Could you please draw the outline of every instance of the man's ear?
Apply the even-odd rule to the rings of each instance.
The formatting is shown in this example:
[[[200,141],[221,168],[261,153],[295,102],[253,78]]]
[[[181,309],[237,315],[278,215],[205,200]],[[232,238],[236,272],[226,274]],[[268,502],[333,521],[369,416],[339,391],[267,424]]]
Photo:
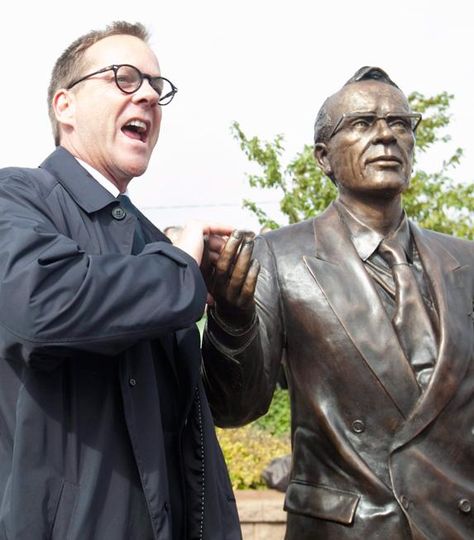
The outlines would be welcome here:
[[[75,122],[75,101],[73,93],[65,89],[59,89],[55,94],[52,101],[52,107],[54,111],[56,119],[59,125],[64,127],[66,126],[73,127]]]
[[[332,174],[332,168],[330,162],[328,158],[328,146],[324,143],[316,143],[314,149],[314,156],[317,162],[325,174],[330,178]]]

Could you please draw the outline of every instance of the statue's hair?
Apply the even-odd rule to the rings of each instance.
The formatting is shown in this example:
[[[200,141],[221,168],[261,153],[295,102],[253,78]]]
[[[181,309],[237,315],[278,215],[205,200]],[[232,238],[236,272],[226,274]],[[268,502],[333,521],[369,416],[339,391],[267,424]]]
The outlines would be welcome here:
[[[57,147],[60,143],[60,136],[58,123],[56,119],[52,104],[54,96],[59,89],[68,87],[74,79],[79,78],[85,68],[85,53],[95,43],[107,37],[115,35],[128,35],[136,37],[147,43],[149,42],[149,34],[145,27],[140,23],[129,23],[125,21],[114,21],[101,30],[93,30],[79,37],[67,47],[57,60],[53,68],[47,96],[48,106],[48,113],[50,118],[54,139]]]
[[[329,104],[333,97],[331,96],[327,98],[318,112],[314,126],[314,144],[327,142],[330,133],[334,126],[335,119],[331,117]],[[399,88],[390,78],[386,72],[379,67],[364,66],[357,70],[355,74],[343,85],[343,87],[366,80],[374,80]]]

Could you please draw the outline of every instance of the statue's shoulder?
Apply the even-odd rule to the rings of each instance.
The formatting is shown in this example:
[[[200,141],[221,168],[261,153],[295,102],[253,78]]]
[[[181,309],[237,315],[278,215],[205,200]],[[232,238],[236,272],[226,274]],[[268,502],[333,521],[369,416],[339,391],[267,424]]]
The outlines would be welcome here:
[[[315,218],[311,218],[306,220],[291,224],[283,226],[273,230],[264,233],[262,236],[268,239],[274,240],[290,236],[304,232],[307,228],[311,228],[313,222]]]
[[[259,240],[266,243],[275,250],[287,250],[295,247],[299,244],[306,245],[308,241],[312,241],[314,234],[313,222],[315,218],[311,218],[303,221],[288,225],[272,230],[260,235]]]
[[[439,244],[449,251],[456,253],[469,254],[474,257],[474,241],[467,239],[428,229],[423,228],[415,225],[424,240],[430,242],[434,247],[437,243]]]

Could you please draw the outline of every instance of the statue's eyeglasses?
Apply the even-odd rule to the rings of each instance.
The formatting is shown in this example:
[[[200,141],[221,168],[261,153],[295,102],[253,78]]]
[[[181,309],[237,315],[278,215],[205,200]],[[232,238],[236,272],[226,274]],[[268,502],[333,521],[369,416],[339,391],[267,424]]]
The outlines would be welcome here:
[[[371,129],[379,120],[383,120],[393,132],[403,135],[409,133],[414,134],[422,118],[421,114],[417,113],[388,113],[384,115],[379,115],[372,112],[356,112],[354,113],[344,113],[337,122],[329,135],[328,140],[332,138],[337,132],[345,128],[351,129],[353,131],[363,133]]]
[[[178,90],[178,89],[172,82],[165,78],[160,76],[153,76],[143,73],[137,67],[127,64],[118,64],[109,66],[96,71],[78,79],[69,84],[67,91],[79,83],[99,74],[109,71],[114,71],[114,79],[117,86],[121,91],[127,94],[132,94],[140,88],[144,79],[148,80],[151,87],[156,91],[159,96],[158,104],[162,105],[166,105],[171,102]]]

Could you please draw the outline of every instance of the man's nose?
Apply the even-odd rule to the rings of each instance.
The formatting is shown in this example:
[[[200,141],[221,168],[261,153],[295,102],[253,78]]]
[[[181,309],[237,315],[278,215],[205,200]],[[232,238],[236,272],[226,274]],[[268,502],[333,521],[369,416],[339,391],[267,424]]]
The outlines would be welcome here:
[[[373,128],[374,133],[373,138],[374,136],[374,142],[382,142],[386,143],[389,142],[393,142],[396,138],[394,133],[390,126],[385,118],[379,118],[375,120]]]
[[[140,87],[133,95],[133,100],[136,102],[147,102],[150,106],[154,106],[158,104],[159,98],[159,94],[152,87],[148,79],[144,78],[142,83]]]

